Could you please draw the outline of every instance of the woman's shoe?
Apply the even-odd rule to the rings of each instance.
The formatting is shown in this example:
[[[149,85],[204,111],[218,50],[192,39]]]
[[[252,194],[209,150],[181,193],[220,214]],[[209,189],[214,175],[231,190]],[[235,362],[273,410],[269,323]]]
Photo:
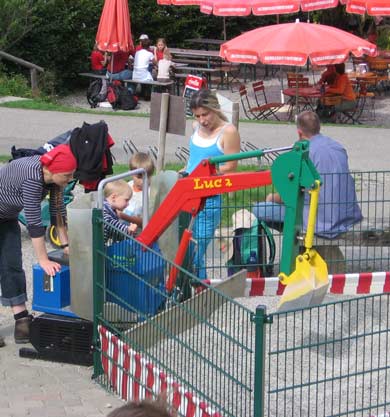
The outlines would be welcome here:
[[[15,327],[14,334],[15,342],[16,344],[20,344],[29,343],[30,341],[30,329],[33,317],[32,315],[28,315],[28,316],[22,318],[15,321]]]
[[[5,346],[5,342],[4,338],[0,335],[0,348]]]

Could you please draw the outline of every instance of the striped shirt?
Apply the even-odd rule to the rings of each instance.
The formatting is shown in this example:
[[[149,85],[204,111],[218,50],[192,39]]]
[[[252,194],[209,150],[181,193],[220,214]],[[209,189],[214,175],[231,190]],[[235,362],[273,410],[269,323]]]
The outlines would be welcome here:
[[[12,161],[0,168],[0,222],[9,219],[16,219],[19,213],[24,209],[27,226],[29,234],[33,238],[44,236],[45,232],[41,217],[41,202],[50,191],[50,212],[52,224],[56,224],[57,205],[64,218],[66,213],[63,202],[62,189],[58,186],[54,184],[45,184],[39,155],[35,156],[20,158]]]
[[[128,233],[128,225],[120,221],[118,216],[115,210],[111,207],[109,203],[105,200],[103,206],[104,233],[104,237],[106,242],[110,239],[114,241],[123,240],[124,236],[118,233],[116,229],[118,229],[123,233]]]

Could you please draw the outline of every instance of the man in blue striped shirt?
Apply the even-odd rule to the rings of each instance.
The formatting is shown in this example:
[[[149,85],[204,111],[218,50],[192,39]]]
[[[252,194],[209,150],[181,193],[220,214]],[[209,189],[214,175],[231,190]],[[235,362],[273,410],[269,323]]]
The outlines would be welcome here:
[[[68,251],[68,239],[65,224],[65,210],[62,193],[63,189],[72,178],[77,165],[75,158],[68,145],[59,145],[51,151],[42,156],[39,155],[17,159],[0,168],[0,275],[1,295],[0,299],[3,305],[11,307],[15,320],[15,330],[14,335],[16,343],[28,343],[30,326],[33,317],[28,314],[26,306],[27,299],[25,274],[22,266],[21,233],[18,221],[18,213],[24,209],[29,234],[39,263],[46,274],[52,276],[61,269],[61,265],[48,259],[44,238],[45,232],[41,217],[41,201],[50,191],[50,210],[52,224],[56,225],[59,237],[65,252]],[[0,337],[0,346],[4,344],[4,340]]]

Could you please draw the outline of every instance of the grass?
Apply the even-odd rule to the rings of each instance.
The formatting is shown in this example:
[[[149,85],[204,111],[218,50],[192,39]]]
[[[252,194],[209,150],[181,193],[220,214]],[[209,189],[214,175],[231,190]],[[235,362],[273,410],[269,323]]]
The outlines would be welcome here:
[[[24,109],[31,110],[52,111],[56,111],[70,113],[82,113],[115,116],[145,117],[149,117],[149,114],[145,113],[132,113],[124,111],[107,111],[83,109],[83,108],[67,106],[62,105],[41,100],[33,99],[28,99],[24,100],[21,100],[3,103],[0,106],[2,107]]]

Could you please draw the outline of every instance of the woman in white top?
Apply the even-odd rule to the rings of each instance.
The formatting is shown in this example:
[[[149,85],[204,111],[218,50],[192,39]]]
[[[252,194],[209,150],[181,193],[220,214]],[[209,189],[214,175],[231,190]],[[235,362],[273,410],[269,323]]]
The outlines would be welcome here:
[[[194,124],[194,131],[190,139],[190,144],[189,148],[190,154],[185,170],[186,172],[191,173],[203,159],[218,156],[240,153],[240,136],[235,126],[229,123],[226,117],[221,111],[216,95],[212,92],[208,90],[203,89],[193,93],[190,103],[190,107],[196,120]],[[220,222],[222,209],[222,203],[221,194],[216,196],[207,198],[204,209],[198,213],[193,228],[193,236],[198,245],[194,253],[193,262],[194,272],[199,278],[203,280],[207,278],[207,272],[205,262],[205,257],[208,246]],[[218,166],[218,174],[227,174],[235,171],[237,167],[237,161],[229,161]]]

